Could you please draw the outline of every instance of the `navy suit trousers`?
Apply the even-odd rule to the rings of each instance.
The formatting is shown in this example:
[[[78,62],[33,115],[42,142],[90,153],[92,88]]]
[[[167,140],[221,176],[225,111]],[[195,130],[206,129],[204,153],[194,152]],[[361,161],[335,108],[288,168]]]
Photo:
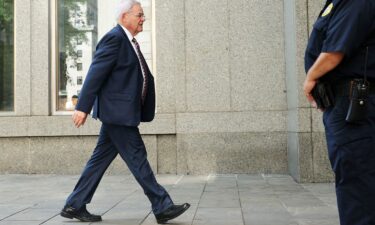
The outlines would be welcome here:
[[[375,95],[370,95],[367,104],[367,119],[358,123],[348,123],[345,120],[349,105],[349,100],[348,96],[336,97],[335,102],[335,106],[329,108],[324,112],[323,119],[325,127],[329,157],[332,168],[335,173],[337,201],[341,225],[371,225],[375,224]]]
[[[152,205],[152,209],[155,215],[162,212],[173,204],[172,200],[166,190],[160,185],[157,182],[147,159],[147,153],[139,131],[138,127],[133,127],[105,124],[102,125],[97,145],[80,178],[72,193],[68,198],[66,204],[79,209],[90,202],[101,179],[106,170],[117,155],[119,153],[122,158],[126,163],[134,176],[143,189],[145,194],[149,199]]]

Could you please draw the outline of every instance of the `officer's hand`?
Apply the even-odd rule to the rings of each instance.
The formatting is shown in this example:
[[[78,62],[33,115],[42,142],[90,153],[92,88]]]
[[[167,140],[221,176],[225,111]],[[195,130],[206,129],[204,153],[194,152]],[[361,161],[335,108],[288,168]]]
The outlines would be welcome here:
[[[83,126],[85,122],[87,117],[87,113],[81,111],[75,110],[75,111],[72,117],[74,123],[77,128],[79,128],[82,124]]]
[[[316,105],[315,101],[312,96],[311,93],[312,90],[315,86],[317,81],[315,80],[309,80],[307,76],[306,78],[303,85],[303,90],[306,97],[309,102],[315,107],[316,107]]]

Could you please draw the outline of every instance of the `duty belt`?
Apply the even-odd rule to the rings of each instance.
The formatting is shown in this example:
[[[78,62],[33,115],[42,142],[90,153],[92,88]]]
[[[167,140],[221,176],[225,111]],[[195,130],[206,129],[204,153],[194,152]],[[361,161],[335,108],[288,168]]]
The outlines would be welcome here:
[[[345,81],[340,81],[336,83],[332,83],[332,89],[336,97],[343,96],[349,96],[350,93],[351,83],[352,80],[343,80]],[[369,95],[375,94],[375,81],[367,81],[369,85]]]

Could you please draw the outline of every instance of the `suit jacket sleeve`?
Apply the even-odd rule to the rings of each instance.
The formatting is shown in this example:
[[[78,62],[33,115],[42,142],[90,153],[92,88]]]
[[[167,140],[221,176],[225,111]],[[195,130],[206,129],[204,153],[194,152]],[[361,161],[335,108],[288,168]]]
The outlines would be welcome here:
[[[121,46],[121,38],[112,33],[108,33],[108,34],[104,36],[97,46],[97,49],[85,80],[83,87],[81,91],[76,109],[83,112],[88,113],[90,112],[93,106],[96,97],[102,86],[106,80],[110,75],[112,70],[116,63],[118,57],[118,53]]]

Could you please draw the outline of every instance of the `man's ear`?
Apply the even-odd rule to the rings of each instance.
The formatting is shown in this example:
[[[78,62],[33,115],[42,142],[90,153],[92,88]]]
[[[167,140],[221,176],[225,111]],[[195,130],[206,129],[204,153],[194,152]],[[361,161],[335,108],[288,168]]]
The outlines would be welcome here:
[[[128,13],[123,13],[121,17],[121,22],[124,23],[125,22],[128,15],[126,14]]]

